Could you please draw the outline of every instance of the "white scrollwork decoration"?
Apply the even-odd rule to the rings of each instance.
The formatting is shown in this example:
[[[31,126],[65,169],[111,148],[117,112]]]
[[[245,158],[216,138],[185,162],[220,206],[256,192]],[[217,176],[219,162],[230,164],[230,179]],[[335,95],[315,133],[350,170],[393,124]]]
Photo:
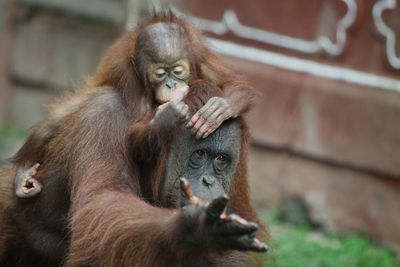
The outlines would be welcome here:
[[[381,0],[376,2],[373,8],[373,17],[375,25],[379,33],[386,38],[386,53],[389,63],[392,67],[396,69],[400,69],[400,58],[396,54],[395,46],[396,44],[396,36],[394,32],[391,28],[386,25],[382,17],[383,11],[387,9],[395,9],[397,4],[396,0]]]
[[[336,43],[334,43],[326,36],[319,36],[314,40],[310,41],[276,33],[247,26],[240,23],[234,11],[230,10],[226,10],[221,21],[216,21],[190,16],[189,17],[194,24],[201,30],[211,32],[218,35],[222,35],[230,32],[242,38],[253,40],[306,53],[315,54],[322,52],[335,56],[341,55],[346,44],[347,34],[347,29],[353,25],[357,15],[357,5],[355,0],[340,0],[347,5],[347,12],[343,18],[337,23],[336,34]]]

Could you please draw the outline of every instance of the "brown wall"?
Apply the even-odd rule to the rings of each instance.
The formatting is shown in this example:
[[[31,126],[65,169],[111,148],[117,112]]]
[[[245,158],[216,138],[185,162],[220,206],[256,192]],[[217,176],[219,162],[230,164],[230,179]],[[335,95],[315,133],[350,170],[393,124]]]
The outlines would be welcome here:
[[[43,118],[46,110],[45,106],[54,96],[83,84],[83,79],[93,73],[101,57],[110,45],[124,29],[126,16],[125,1],[92,0],[83,2],[79,1],[27,0],[9,1],[1,0],[1,18],[0,25],[3,31],[7,31],[11,44],[3,50],[2,64],[6,64],[6,68],[1,71],[1,81],[2,92],[8,91],[0,101],[2,107],[1,122],[8,121],[15,127],[27,129]],[[4,46],[6,39],[4,33],[0,41],[0,47]],[[11,84],[8,88],[5,84]]]
[[[258,206],[270,209],[278,206],[281,201],[291,196],[301,196],[311,208],[313,219],[323,223],[328,229],[350,232],[366,228],[375,236],[400,246],[400,193],[400,94],[383,88],[363,86],[316,76],[233,57],[224,56],[224,60],[239,72],[247,76],[262,96],[262,100],[247,117],[251,128],[253,145],[250,155],[250,169],[254,199]],[[12,126],[28,129],[45,115],[45,105],[62,92],[69,89],[79,87],[85,76],[92,74],[100,58],[124,28],[127,15],[126,1],[94,0],[90,1],[18,0],[9,24],[6,19],[12,13],[6,12],[5,0],[0,0],[0,48],[2,59],[0,66],[1,108],[0,120],[8,120]],[[191,0],[179,2],[179,8],[201,18],[220,21],[227,9],[233,9],[243,25],[308,40],[324,34],[335,41],[335,24],[346,12],[345,5],[339,1],[327,0],[244,1],[236,0]],[[400,72],[390,67],[386,58],[384,40],[376,31],[371,15],[372,7],[376,0],[357,1],[359,9],[355,24],[349,29],[344,53],[338,56],[330,56],[325,53],[310,55],[248,39],[241,38],[231,33],[219,35],[205,32],[211,37],[292,57],[374,74],[400,81]],[[383,13],[385,21],[400,35],[400,8]],[[12,41],[7,47],[7,31]],[[397,55],[400,55],[400,44],[397,40]]]

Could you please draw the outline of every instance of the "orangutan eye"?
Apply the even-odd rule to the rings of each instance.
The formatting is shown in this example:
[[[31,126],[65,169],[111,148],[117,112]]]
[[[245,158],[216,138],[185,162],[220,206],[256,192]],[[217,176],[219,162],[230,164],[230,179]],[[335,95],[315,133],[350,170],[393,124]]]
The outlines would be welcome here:
[[[198,150],[194,152],[194,153],[197,158],[203,158],[206,154],[207,153],[203,150]]]
[[[174,75],[177,76],[181,76],[183,73],[183,67],[181,66],[176,66],[173,70]]]
[[[230,162],[230,158],[227,155],[223,154],[219,154],[214,160],[214,167],[217,173],[222,171],[228,166]]]
[[[207,154],[205,150],[198,150],[194,151],[190,158],[190,163],[191,167],[195,168],[199,168],[200,167],[206,162],[207,158]]]
[[[155,70],[155,72],[154,72],[156,77],[159,78],[163,78],[165,76],[166,72],[163,68],[158,68],[160,69]]]
[[[216,157],[216,161],[217,160],[221,162],[225,162],[227,160],[226,156],[222,155],[218,155],[220,156]]]

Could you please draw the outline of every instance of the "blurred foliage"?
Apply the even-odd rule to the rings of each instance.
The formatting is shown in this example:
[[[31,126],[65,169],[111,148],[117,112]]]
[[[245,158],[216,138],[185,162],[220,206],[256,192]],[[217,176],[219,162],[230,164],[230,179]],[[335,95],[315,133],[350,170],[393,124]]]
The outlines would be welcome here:
[[[359,267],[395,267],[400,266],[400,259],[395,253],[387,248],[375,244],[367,234],[357,234],[349,235],[329,234],[319,231],[314,231],[308,225],[300,226],[295,226],[286,224],[277,220],[278,216],[273,213],[264,218],[271,231],[273,239],[276,243],[269,253],[271,257],[264,261],[266,266],[289,267],[301,267],[305,266],[310,267],[336,267],[340,266]]]
[[[0,165],[4,164],[8,158],[12,156],[19,149],[23,143],[27,135],[27,131],[8,125],[3,125],[5,126],[0,127]]]
[[[17,140],[23,139],[26,137],[27,133],[27,131],[11,126],[7,124],[1,127],[0,128],[0,140],[1,142],[14,139],[19,139]]]

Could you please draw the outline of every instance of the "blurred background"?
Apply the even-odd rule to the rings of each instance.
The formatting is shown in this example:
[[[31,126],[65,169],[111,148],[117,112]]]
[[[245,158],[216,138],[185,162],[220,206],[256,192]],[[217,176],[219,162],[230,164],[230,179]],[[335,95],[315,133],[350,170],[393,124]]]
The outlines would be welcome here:
[[[61,94],[83,85],[85,78],[91,75],[108,48],[125,30],[130,28],[151,9],[171,8],[178,14],[185,14],[190,21],[206,35],[209,45],[236,71],[245,75],[261,95],[260,102],[247,116],[252,136],[249,157],[249,169],[254,204],[271,229],[276,244],[270,266],[399,266],[400,234],[400,1],[392,0],[192,0],[166,1],[124,0],[0,0],[0,167],[21,146],[30,128],[46,115],[46,106]]]

